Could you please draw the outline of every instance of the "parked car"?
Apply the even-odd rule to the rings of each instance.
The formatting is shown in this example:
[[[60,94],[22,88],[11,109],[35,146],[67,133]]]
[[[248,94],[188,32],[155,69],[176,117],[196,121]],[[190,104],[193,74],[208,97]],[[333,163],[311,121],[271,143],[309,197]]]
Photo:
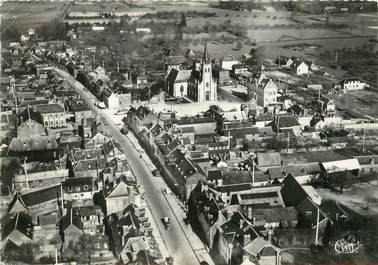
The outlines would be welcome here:
[[[162,218],[163,223],[166,230],[171,230],[171,224],[170,219],[169,217],[166,217]]]

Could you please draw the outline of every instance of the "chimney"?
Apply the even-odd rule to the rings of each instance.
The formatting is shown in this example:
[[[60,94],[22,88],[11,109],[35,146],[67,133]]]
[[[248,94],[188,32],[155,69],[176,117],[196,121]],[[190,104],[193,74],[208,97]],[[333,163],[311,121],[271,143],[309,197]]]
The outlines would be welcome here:
[[[233,212],[231,211],[227,211],[227,220],[230,220],[233,215]]]
[[[271,243],[272,243],[273,230],[269,229],[268,232],[268,242]]]
[[[252,217],[252,207],[248,207],[248,219],[250,219],[251,221]]]
[[[239,223],[240,225],[240,229],[242,229],[244,224],[244,219],[240,219]]]

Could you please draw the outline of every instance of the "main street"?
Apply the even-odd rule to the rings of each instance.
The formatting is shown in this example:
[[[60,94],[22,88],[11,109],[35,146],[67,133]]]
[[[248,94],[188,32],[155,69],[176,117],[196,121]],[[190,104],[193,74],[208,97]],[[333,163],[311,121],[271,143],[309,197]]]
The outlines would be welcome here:
[[[118,143],[121,147],[126,156],[127,161],[139,184],[143,185],[145,192],[144,196],[151,210],[153,216],[170,255],[174,258],[174,264],[181,265],[192,265],[199,264],[201,260],[198,259],[187,237],[173,213],[163,195],[161,191],[167,187],[160,177],[154,177],[142,159],[140,159],[140,155],[138,151],[124,135],[120,131],[120,130],[108,116],[101,110],[94,105],[97,100],[83,85],[66,72],[56,68],[52,69],[66,80],[81,96],[87,103],[91,109],[99,115],[108,127],[112,135],[114,141]],[[171,219],[171,226],[173,228],[169,231],[166,230],[160,219],[166,216]]]

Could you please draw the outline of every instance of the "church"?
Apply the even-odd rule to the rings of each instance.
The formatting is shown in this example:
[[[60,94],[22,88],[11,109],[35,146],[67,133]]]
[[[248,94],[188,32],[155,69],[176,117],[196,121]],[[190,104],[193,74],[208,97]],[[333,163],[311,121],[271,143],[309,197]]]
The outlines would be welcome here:
[[[201,62],[194,62],[190,70],[171,68],[166,78],[166,92],[171,96],[177,98],[185,98],[191,101],[197,102],[216,101],[217,99],[217,81],[213,78],[212,71],[212,65],[208,54],[207,47],[206,43],[204,49],[203,57]]]

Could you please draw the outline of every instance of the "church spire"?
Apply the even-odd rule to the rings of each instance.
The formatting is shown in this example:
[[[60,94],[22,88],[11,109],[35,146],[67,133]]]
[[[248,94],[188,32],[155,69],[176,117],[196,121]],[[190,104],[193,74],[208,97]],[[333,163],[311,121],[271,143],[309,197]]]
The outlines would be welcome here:
[[[202,63],[209,63],[209,58],[207,50],[207,42],[205,42],[204,52],[203,55],[203,59]]]

